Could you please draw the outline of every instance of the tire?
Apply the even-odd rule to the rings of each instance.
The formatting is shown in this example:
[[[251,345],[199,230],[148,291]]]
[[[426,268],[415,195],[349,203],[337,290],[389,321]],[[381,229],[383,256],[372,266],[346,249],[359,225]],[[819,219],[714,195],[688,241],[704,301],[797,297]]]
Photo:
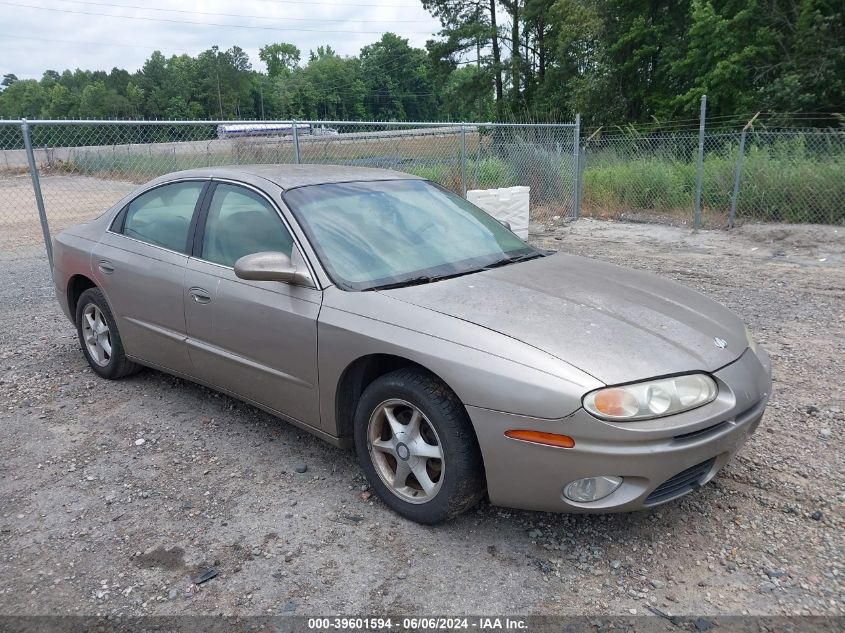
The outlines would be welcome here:
[[[432,374],[416,368],[405,368],[381,376],[366,388],[357,406],[354,424],[355,447],[359,462],[372,488],[383,502],[403,517],[424,524],[436,524],[454,517],[473,507],[485,493],[485,481],[482,457],[474,432],[465,410],[455,394]]]
[[[82,293],[78,301],[75,315],[78,335],[83,354],[94,372],[104,378],[114,380],[128,376],[140,370],[141,366],[129,360],[125,355],[115,319],[100,288],[90,288]]]

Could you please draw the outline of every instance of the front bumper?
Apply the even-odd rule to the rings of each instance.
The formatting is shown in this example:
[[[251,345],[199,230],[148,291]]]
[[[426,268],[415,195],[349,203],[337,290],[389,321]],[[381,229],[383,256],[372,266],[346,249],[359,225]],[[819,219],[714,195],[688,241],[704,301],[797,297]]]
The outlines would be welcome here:
[[[771,367],[768,354],[759,347],[756,353],[749,349],[737,360],[713,374],[721,390],[716,400],[700,408],[665,418],[638,422],[616,423],[598,420],[582,409],[563,419],[551,420],[524,417],[475,407],[467,407],[477,434],[484,461],[489,495],[492,504],[530,510],[579,513],[631,511],[658,505],[679,497],[708,482],[741,447],[758,426],[771,393]],[[607,497],[590,503],[578,503],[567,499],[562,492],[565,485],[577,479],[601,475],[622,476],[623,484]],[[550,447],[506,438],[504,432],[515,429],[525,429],[570,435],[576,441],[572,449]]]

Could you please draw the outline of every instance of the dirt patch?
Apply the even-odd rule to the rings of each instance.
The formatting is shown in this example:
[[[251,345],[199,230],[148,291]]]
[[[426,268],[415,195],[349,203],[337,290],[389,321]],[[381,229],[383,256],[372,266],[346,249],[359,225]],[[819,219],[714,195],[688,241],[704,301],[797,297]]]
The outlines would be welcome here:
[[[175,547],[167,549],[160,546],[143,553],[136,558],[136,562],[142,567],[147,568],[158,568],[171,571],[185,568],[184,553],[183,548]]]

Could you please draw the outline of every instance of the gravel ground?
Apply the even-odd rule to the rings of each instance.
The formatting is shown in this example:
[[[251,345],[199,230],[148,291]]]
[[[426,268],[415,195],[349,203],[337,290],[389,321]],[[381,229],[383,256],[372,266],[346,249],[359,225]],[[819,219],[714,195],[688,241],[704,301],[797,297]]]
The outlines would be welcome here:
[[[547,246],[656,272],[708,293],[740,314],[773,357],[776,390],[759,431],[713,482],[690,496],[649,511],[609,516],[552,515],[495,508],[486,503],[445,526],[423,527],[398,518],[369,493],[353,457],[233,399],[151,370],[114,384],[97,378],[85,365],[73,328],[58,311],[44,258],[5,254],[6,281],[0,288],[0,447],[0,614],[308,614],[355,613],[648,614],[650,606],[671,614],[845,614],[842,552],[845,394],[842,389],[845,309],[845,228],[750,226],[731,232],[690,232],[672,227],[584,220],[544,232],[536,240]],[[220,575],[198,586],[191,579],[212,566]]]

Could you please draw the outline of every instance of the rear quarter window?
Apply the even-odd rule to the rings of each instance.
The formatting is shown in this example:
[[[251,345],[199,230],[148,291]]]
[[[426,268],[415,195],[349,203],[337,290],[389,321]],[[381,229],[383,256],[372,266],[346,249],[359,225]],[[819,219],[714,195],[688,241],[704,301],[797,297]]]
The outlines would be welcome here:
[[[200,181],[174,183],[158,187],[140,195],[131,202],[121,214],[125,213],[125,218],[122,223],[122,233],[127,236],[150,244],[185,254],[188,254],[188,240],[191,222],[196,205],[205,183]]]

